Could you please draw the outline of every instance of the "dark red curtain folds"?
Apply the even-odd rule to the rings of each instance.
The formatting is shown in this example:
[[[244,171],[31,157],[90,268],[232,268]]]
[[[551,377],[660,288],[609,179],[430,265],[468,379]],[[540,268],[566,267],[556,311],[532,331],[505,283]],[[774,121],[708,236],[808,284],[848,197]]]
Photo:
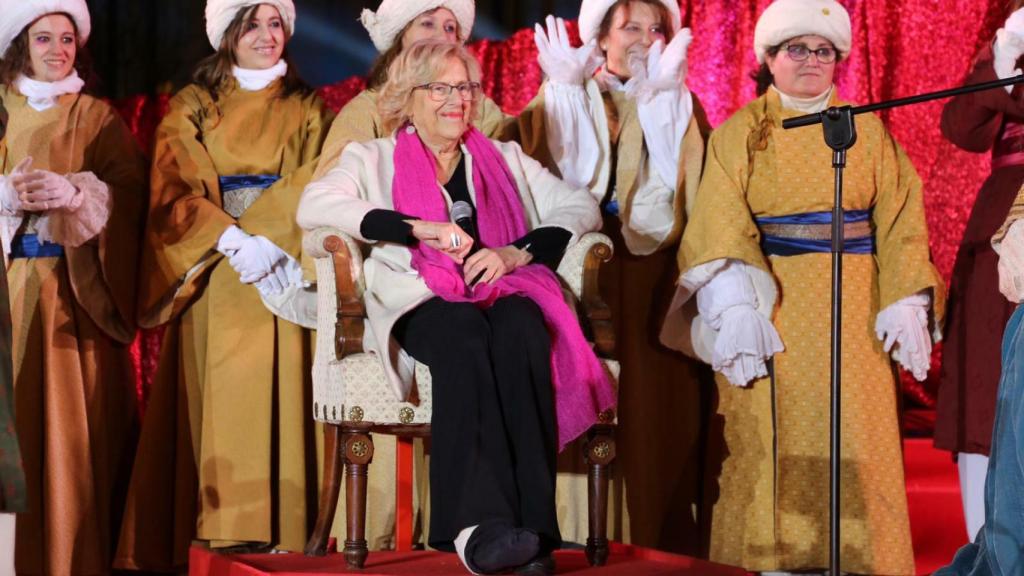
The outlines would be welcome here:
[[[844,0],[853,22],[853,48],[849,58],[838,67],[837,82],[841,95],[855,103],[866,103],[957,86],[968,71],[973,55],[990,39],[1005,17],[1006,0]],[[939,122],[943,101],[939,101],[882,113],[882,117],[899,143],[905,148],[924,181],[926,206],[933,258],[947,281],[962,232],[979,186],[988,173],[989,154],[970,154],[957,149],[940,135]],[[715,126],[754,97],[754,83],[748,76],[757,69],[752,47],[755,20],[771,0],[740,2],[733,0],[684,0],[681,4],[684,24],[693,30],[694,40],[689,51],[688,86],[697,94]],[[503,41],[480,40],[470,46],[482,65],[485,91],[509,114],[516,114],[534,97],[543,78],[536,59],[532,30],[522,30]],[[148,150],[154,129],[166,106],[166,97],[133,97],[118,106],[142,145]],[[159,331],[145,332],[135,344],[139,396],[143,399],[155,368],[159,345]],[[933,407],[939,356],[938,350],[929,381],[922,385],[904,376],[904,390],[909,401],[924,407]],[[319,90],[329,107],[337,110],[366,86],[363,78],[353,78]],[[576,36],[575,24],[570,24],[571,35]],[[828,162],[829,158],[807,159]]]

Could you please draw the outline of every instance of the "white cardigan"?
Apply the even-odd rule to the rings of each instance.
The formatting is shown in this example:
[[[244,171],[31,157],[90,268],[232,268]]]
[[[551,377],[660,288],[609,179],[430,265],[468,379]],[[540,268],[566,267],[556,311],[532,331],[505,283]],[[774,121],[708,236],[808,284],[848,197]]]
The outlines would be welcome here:
[[[393,159],[396,142],[394,136],[347,145],[339,161],[324,175],[307,186],[300,200],[297,213],[297,222],[305,231],[332,225],[370,246],[369,254],[364,263],[365,297],[369,331],[364,338],[365,345],[380,356],[398,399],[405,400],[409,394],[415,362],[391,338],[392,327],[402,315],[434,296],[411,265],[411,253],[407,246],[386,242],[377,242],[361,237],[361,222],[372,209],[393,209],[392,184],[395,168]],[[559,179],[523,152],[518,144],[492,141],[504,158],[513,176],[522,201],[528,227],[555,226],[568,230],[572,235],[570,245],[582,234],[599,229],[601,221],[598,204],[586,188],[575,188]],[[473,162],[468,150],[463,146],[469,191],[475,203],[475,192],[472,181]],[[451,205],[450,195],[444,190],[446,204]]]

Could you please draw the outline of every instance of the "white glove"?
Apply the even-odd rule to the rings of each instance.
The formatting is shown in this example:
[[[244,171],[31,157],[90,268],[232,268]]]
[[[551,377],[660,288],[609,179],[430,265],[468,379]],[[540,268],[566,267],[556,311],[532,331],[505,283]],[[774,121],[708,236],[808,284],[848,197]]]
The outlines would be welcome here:
[[[1018,220],[1011,225],[999,247],[999,259],[997,267],[998,271],[1000,292],[1011,302],[1020,303],[1024,298],[1024,220]]]
[[[303,275],[301,267],[296,259],[286,254],[286,259],[275,264],[271,272],[262,279],[256,282],[255,285],[262,295],[273,295],[280,294],[295,284],[304,287],[308,287],[308,283],[303,281]]]
[[[1009,16],[1004,24],[1003,29],[1020,37],[1024,37],[1024,7],[1016,10]]]
[[[65,177],[47,170],[31,170],[32,158],[27,158],[18,166],[22,173],[12,176],[10,180],[19,201],[21,210],[31,212],[44,212],[50,210],[64,209],[72,211],[78,208],[82,202],[82,193]]]
[[[928,328],[928,309],[930,305],[930,296],[920,293],[899,300],[880,311],[876,319],[875,329],[877,337],[884,342],[883,347],[885,352],[892,352],[893,358],[919,381],[925,381],[931,362],[932,343]]]
[[[274,271],[275,265],[282,265],[289,255],[264,236],[254,236],[247,234],[236,226],[230,226],[221,236],[218,242],[217,250],[228,257],[230,265],[238,272],[242,283],[249,284],[262,280]],[[279,278],[281,286],[286,285],[287,276],[282,273]],[[270,279],[268,286],[272,288],[276,285]]]
[[[550,15],[546,19],[546,32],[539,24],[535,24],[535,41],[538,51],[538,63],[551,82],[574,85],[583,85],[603,63],[603,58],[597,48],[595,40],[579,48],[573,48],[570,43],[564,20]]]
[[[15,177],[21,176],[31,169],[31,165],[33,161],[32,157],[25,157],[13,170],[8,176],[0,176],[0,214],[9,215],[14,215],[18,213],[22,210],[21,202],[18,196],[18,191],[15,189],[13,181]]]
[[[236,225],[230,225],[222,234],[218,240],[216,250],[227,257],[231,256],[241,247],[243,242],[251,236],[242,230]]]
[[[734,262],[730,262],[697,292],[697,304],[699,313],[710,327],[718,332],[712,356],[712,366],[715,371],[722,372],[733,385],[744,386],[754,379],[768,375],[766,361],[785,348],[771,321],[756,310],[757,298],[751,279],[741,266]]]
[[[993,45],[993,67],[998,79],[1007,79],[1021,74],[1021,69],[1016,67],[1017,61],[1024,53],[1024,37],[1004,29],[999,29],[996,34],[996,39]],[[1013,85],[1004,86],[1008,93],[1012,93]]]
[[[663,44],[659,39],[647,50],[646,67],[638,52],[630,51],[628,62],[632,76],[627,85],[627,93],[640,102],[647,102],[660,91],[679,89],[685,86],[687,71],[687,49],[692,40],[692,34],[689,28],[682,28],[663,50]]]

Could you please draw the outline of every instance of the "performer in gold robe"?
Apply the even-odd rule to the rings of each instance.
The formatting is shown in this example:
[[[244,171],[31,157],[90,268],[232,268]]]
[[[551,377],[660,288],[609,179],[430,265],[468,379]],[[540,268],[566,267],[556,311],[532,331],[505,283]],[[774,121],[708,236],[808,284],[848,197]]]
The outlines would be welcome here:
[[[16,565],[18,574],[108,574],[137,426],[136,400],[129,348],[135,334],[136,271],[145,200],[145,168],[140,151],[117,113],[104,102],[80,93],[84,84],[75,67],[90,31],[89,11],[83,0],[40,1],[6,0],[0,3],[0,98],[10,117],[0,148],[0,218],[0,235],[10,290],[14,371],[14,413],[28,489],[24,512],[17,515]]]
[[[156,135],[140,302],[140,323],[147,327],[169,322],[144,428],[118,555],[118,566],[147,569],[181,568],[186,562],[191,537],[207,542],[211,548],[302,550],[315,517],[317,489],[315,433],[310,408],[311,334],[316,305],[301,271],[301,232],[295,222],[296,202],[314,170],[329,116],[318,96],[299,79],[283,50],[294,29],[295,11],[292,0],[210,0],[207,4],[207,33],[217,52],[197,67],[194,83],[175,95]]]
[[[717,398],[710,428],[708,503],[711,560],[755,571],[821,570],[828,565],[829,513],[830,236],[833,183],[832,154],[818,129],[782,130],[781,120],[843,104],[832,83],[836,62],[850,52],[851,30],[847,11],[834,0],[776,0],[761,16],[755,30],[755,52],[763,64],[759,77],[759,96],[712,133],[703,179],[679,255],[682,277],[662,334],[666,342],[711,362],[717,373]],[[844,191],[845,235],[842,358],[841,569],[856,574],[914,575],[897,408],[899,392],[889,352],[919,379],[925,378],[930,363],[931,341],[944,310],[944,285],[930,260],[920,180],[905,154],[876,117],[864,115],[857,118],[858,139],[848,156]]]

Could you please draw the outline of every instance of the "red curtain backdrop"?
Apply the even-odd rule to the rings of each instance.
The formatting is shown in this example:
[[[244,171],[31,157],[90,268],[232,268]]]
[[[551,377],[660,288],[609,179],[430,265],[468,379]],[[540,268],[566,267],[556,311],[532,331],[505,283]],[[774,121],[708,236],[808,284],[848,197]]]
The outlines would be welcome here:
[[[958,85],[967,73],[975,53],[990,40],[1004,19],[1006,0],[844,0],[853,22],[853,47],[849,59],[838,66],[837,83],[842,96],[858,104],[938,90]],[[941,137],[939,123],[943,100],[885,112],[881,116],[913,162],[924,181],[926,206],[933,258],[948,281],[959,241],[977,191],[989,170],[989,156],[963,152]],[[748,78],[757,67],[752,48],[754,26],[758,15],[771,1],[684,0],[681,5],[684,24],[693,30],[694,39],[689,51],[688,87],[698,96],[715,126],[754,97],[754,82]],[[508,114],[516,114],[533,98],[542,81],[531,30],[521,30],[505,41],[480,40],[470,46],[482,64],[485,90]],[[144,147],[148,149],[154,127],[166,105],[166,98],[136,97],[120,104],[120,108]],[[160,333],[156,331],[143,334],[136,344],[139,396],[144,398],[156,364]],[[929,381],[923,386],[904,376],[904,387],[908,399],[923,407],[933,407],[939,357],[937,351]],[[362,78],[353,78],[320,90],[329,107],[337,110],[366,86]],[[575,25],[570,25],[571,34],[576,35]],[[829,162],[829,158],[807,160]]]

